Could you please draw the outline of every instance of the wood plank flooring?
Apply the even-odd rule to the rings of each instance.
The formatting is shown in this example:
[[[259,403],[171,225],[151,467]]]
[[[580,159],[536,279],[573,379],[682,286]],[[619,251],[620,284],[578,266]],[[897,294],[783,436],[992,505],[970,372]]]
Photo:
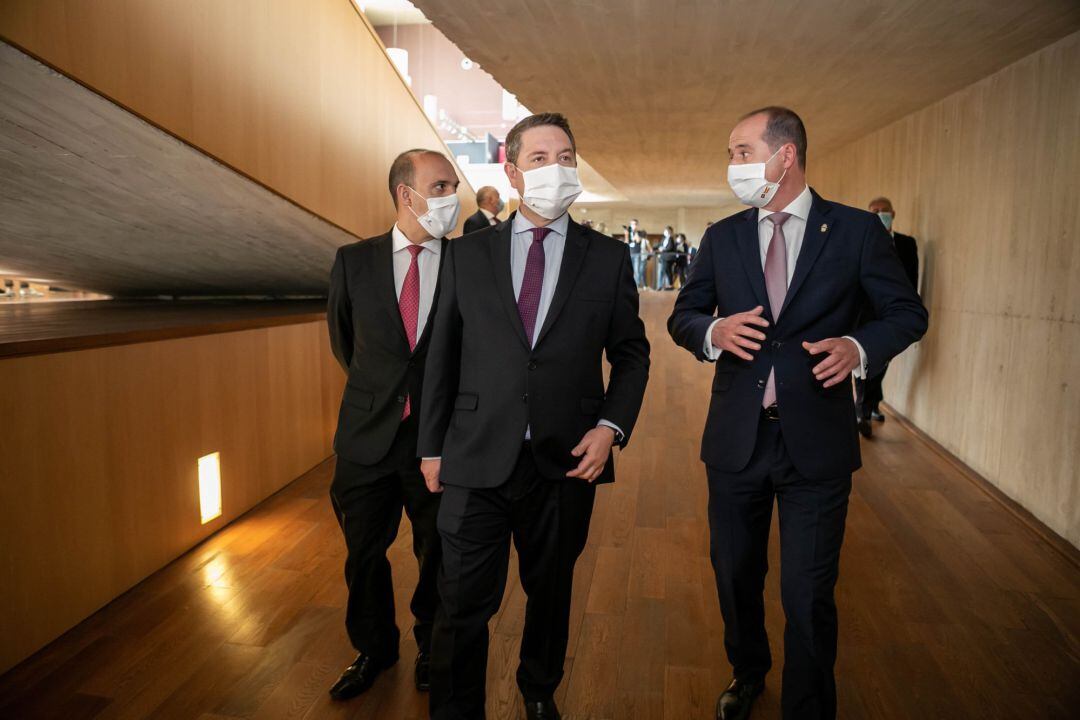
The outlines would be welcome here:
[[[1080,717],[1080,573],[1074,559],[1066,558],[891,417],[864,446],[864,467],[855,478],[838,592],[841,626],[838,684],[841,718],[1060,719]],[[95,615],[0,679],[0,718],[134,718],[214,720],[281,718],[417,719],[426,717],[426,698],[412,687],[413,640],[402,632],[402,662],[382,677],[370,693],[346,704],[331,704],[325,691],[354,656],[343,631],[343,543],[326,497],[333,461],[329,460]],[[722,650],[722,626],[708,560],[705,480],[697,445],[709,395],[710,370],[673,345],[663,328],[673,295],[643,295],[643,310],[653,347],[653,371],[644,411],[631,446],[618,460],[618,483],[600,489],[588,546],[577,567],[567,674],[557,698],[567,720],[707,719],[730,671]],[[488,716],[500,719],[524,717],[513,679],[525,601],[513,568],[506,596],[492,627]],[[776,526],[765,600],[776,665],[753,717],[778,718],[783,619],[779,598]],[[407,521],[391,553],[402,630],[408,629],[407,599],[417,576]]]

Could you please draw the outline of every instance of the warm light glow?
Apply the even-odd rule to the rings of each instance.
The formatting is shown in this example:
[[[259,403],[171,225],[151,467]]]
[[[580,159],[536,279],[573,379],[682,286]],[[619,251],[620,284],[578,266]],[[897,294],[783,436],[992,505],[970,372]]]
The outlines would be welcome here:
[[[220,474],[220,458],[217,452],[198,458],[199,492],[201,523],[205,524],[221,515],[222,509]]]

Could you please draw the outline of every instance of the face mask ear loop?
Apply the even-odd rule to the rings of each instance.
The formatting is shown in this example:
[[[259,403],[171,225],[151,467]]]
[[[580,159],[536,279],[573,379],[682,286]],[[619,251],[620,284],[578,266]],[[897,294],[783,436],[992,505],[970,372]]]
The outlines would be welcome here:
[[[419,220],[422,215],[417,214],[415,210],[411,204],[407,206],[412,214]],[[411,191],[415,195],[420,195],[414,189],[407,185],[405,187]]]
[[[773,183],[778,187],[786,176],[787,168],[785,168],[782,174],[781,178]],[[770,163],[772,159],[776,157],[782,148],[782,146],[765,162],[766,167],[769,161]]]

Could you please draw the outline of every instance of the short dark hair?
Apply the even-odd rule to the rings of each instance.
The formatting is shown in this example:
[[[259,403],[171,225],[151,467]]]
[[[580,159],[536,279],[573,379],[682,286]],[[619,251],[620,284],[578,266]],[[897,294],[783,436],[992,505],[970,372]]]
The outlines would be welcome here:
[[[762,138],[773,152],[785,143],[793,143],[796,148],[798,161],[801,168],[806,169],[807,139],[805,127],[803,122],[797,113],[785,107],[779,106],[769,106],[752,111],[740,118],[740,122],[754,116],[761,114],[767,115],[767,124]]]
[[[389,189],[396,210],[398,206],[398,199],[396,193],[397,185],[404,184],[412,188],[415,181],[415,158],[422,155],[430,154],[444,157],[441,153],[432,150],[421,148],[415,148],[401,153],[394,159],[389,172]]]
[[[887,204],[891,208],[893,208],[893,205],[888,197],[880,196],[873,199],[868,203],[868,207],[877,204]]]
[[[527,117],[515,124],[508,134],[505,141],[506,157],[509,162],[516,164],[521,148],[521,137],[524,132],[535,127],[546,126],[553,126],[562,129],[568,136],[573,150],[576,156],[576,143],[567,119],[561,113],[539,113]]]

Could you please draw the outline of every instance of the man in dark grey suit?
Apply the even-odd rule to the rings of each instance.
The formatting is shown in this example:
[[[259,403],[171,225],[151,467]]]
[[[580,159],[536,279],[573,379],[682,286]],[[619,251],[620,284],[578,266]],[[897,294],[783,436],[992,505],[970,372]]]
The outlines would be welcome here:
[[[382,671],[398,661],[399,643],[390,566],[385,554],[397,535],[403,507],[412,523],[414,552],[420,565],[418,584],[412,598],[413,632],[418,648],[414,674],[418,689],[427,689],[431,629],[437,605],[436,580],[441,548],[435,525],[440,498],[426,490],[416,453],[418,415],[433,315],[438,300],[441,259],[446,253],[445,235],[456,225],[458,179],[451,163],[440,153],[414,149],[398,156],[389,173],[389,188],[397,210],[397,222],[388,233],[339,248],[331,274],[327,316],[333,352],[348,376],[342,399],[334,445],[337,458],[330,496],[349,551],[344,574],[349,591],[345,618],[349,638],[359,654],[330,691],[336,701],[351,698],[367,690]]]
[[[507,221],[453,241],[447,253],[443,287],[425,377],[419,445],[429,489],[444,492],[438,522],[444,552],[439,584],[442,603],[433,634],[431,715],[440,720],[476,720],[484,716],[489,620],[497,610],[505,587],[511,538],[518,550],[520,579],[528,597],[517,678],[529,720],[555,720],[559,715],[552,696],[562,679],[568,635],[571,588],[575,562],[586,544],[596,483],[613,481],[612,444],[626,445],[639,413],[648,376],[649,347],[638,311],[638,294],[626,244],[575,223],[566,211],[579,192],[576,150],[568,122],[559,114],[526,117],[507,137],[507,176],[522,198],[522,208]],[[612,368],[605,392],[603,361],[605,353]]]

